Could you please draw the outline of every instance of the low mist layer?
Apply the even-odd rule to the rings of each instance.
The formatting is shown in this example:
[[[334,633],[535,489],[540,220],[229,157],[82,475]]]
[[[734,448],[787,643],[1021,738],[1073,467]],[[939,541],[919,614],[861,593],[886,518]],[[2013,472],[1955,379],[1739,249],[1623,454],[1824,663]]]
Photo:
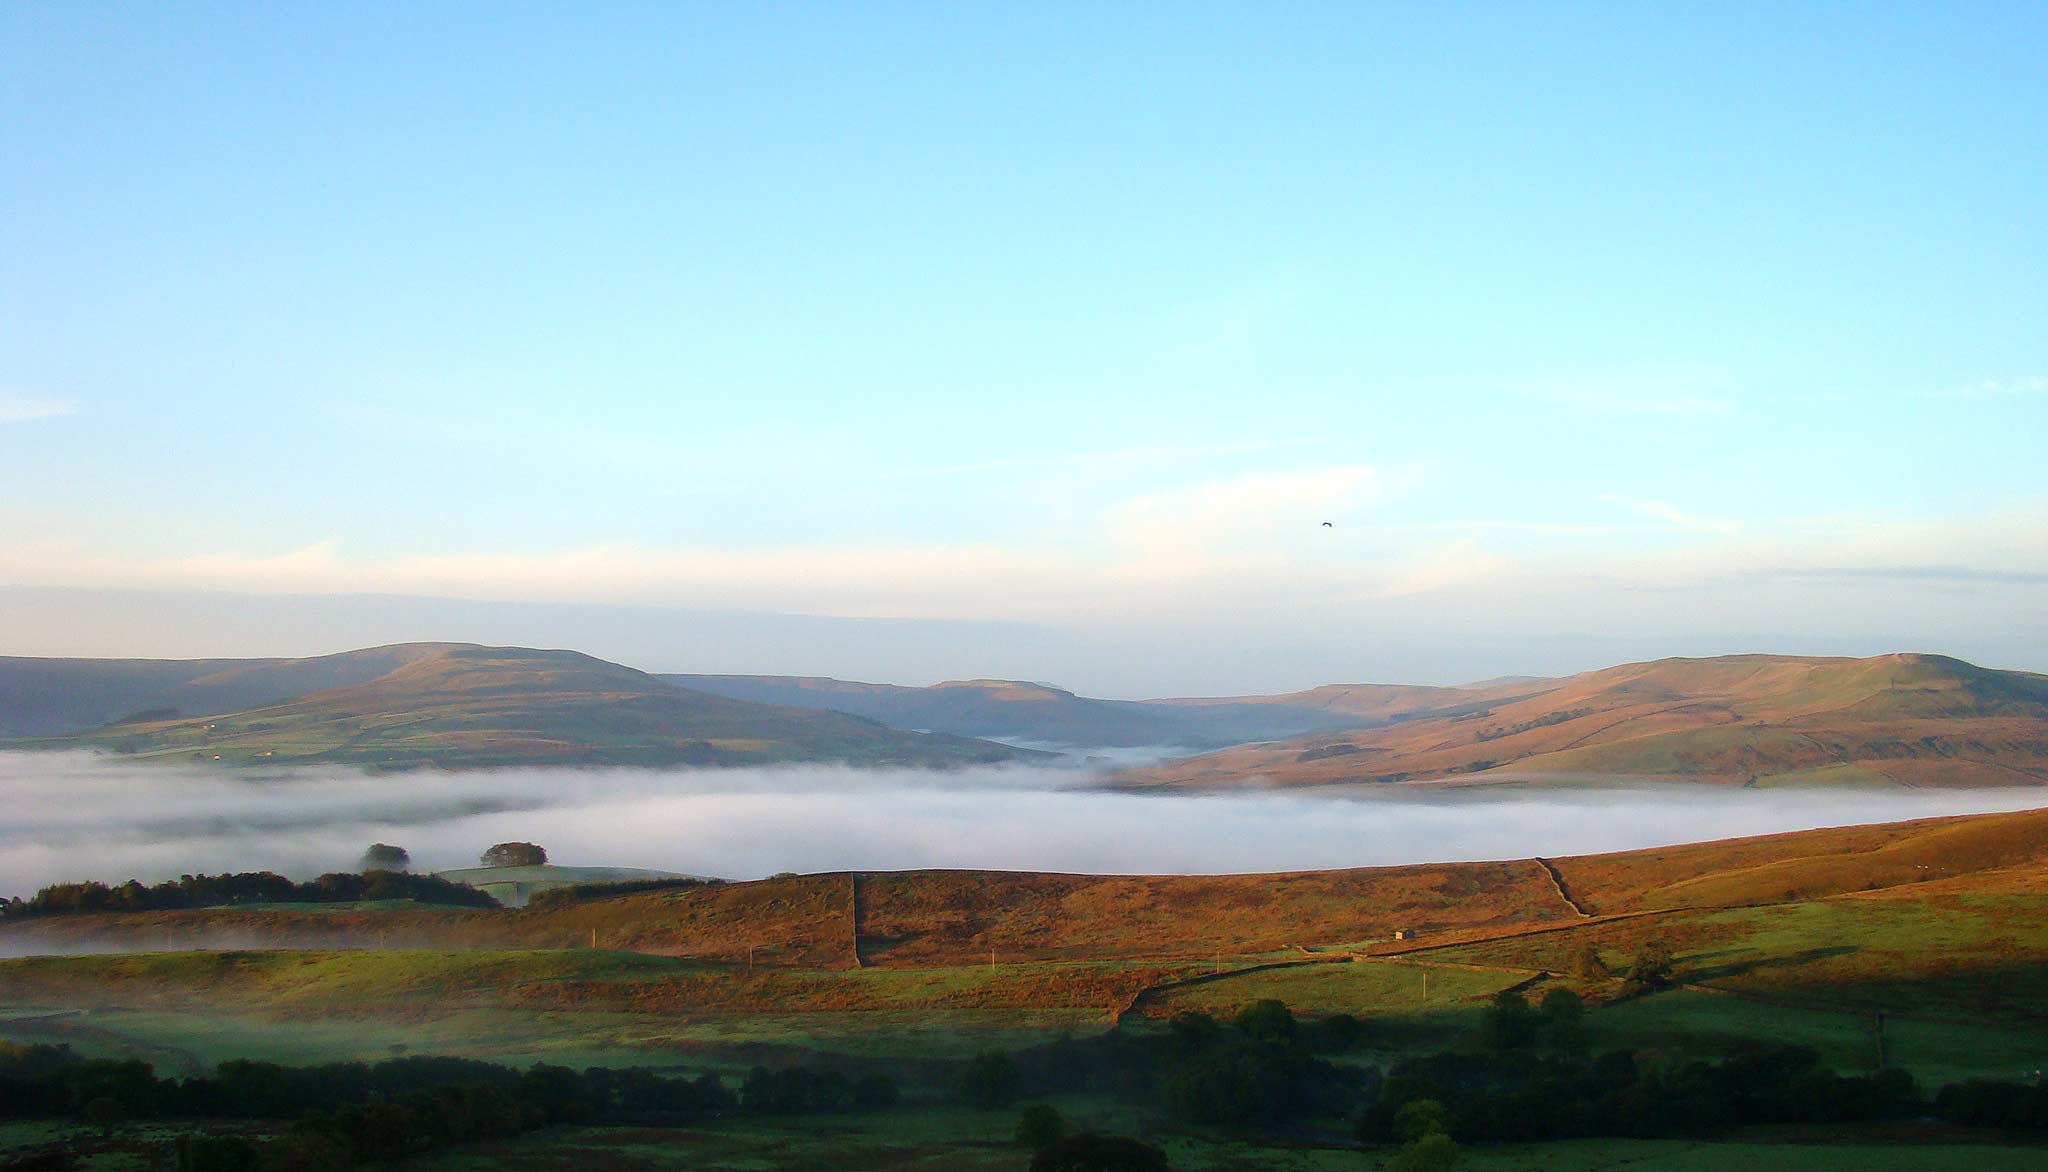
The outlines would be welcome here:
[[[26,894],[55,881],[173,878],[182,873],[269,869],[296,877],[352,867],[372,840],[404,845],[420,870],[472,866],[485,846],[507,840],[539,841],[559,864],[643,867],[743,879],[787,871],[945,867],[1113,873],[1232,873],[1581,854],[1836,825],[2031,808],[2044,803],[2039,790],[1784,792],[1676,787],[1471,794],[1149,796],[1089,790],[1075,770],[1007,766],[944,772],[806,767],[667,771],[536,769],[370,775],[343,769],[259,774],[145,764],[86,753],[0,753],[0,894]]]

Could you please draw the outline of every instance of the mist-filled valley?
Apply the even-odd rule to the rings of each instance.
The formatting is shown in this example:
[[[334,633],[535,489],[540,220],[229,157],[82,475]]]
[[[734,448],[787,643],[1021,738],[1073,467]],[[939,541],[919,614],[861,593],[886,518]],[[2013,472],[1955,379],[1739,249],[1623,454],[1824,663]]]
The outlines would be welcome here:
[[[998,766],[946,771],[803,766],[694,770],[532,768],[384,774],[305,768],[258,772],[134,762],[94,753],[0,753],[0,893],[26,895],[44,884],[85,880],[152,882],[189,873],[269,869],[296,877],[352,868],[372,840],[404,845],[419,870],[473,867],[482,848],[504,840],[540,841],[558,864],[648,868],[739,880],[785,872],[962,868],[1118,874],[1225,874],[1584,854],[1829,826],[2031,808],[2042,803],[2039,789],[1765,791],[1654,784],[1621,788],[1365,793],[1237,792],[1223,795],[1135,794],[1089,788],[1100,776],[1069,768]]]
[[[2048,5],[558,3],[95,3],[0,6],[0,1172],[1971,1172],[2048,1170],[2048,285]]]

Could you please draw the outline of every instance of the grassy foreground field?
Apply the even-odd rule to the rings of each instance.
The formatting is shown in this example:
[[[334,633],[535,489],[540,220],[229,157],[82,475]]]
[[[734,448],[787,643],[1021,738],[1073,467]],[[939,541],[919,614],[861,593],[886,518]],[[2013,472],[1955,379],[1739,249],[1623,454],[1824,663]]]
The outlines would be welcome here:
[[[408,1167],[435,1172],[758,1172],[764,1169],[829,1169],[853,1172],[1026,1172],[1031,1156],[1011,1139],[1015,1113],[914,1107],[876,1119],[795,1116],[766,1121],[717,1121],[687,1128],[588,1128],[560,1129],[406,1162]],[[2048,1149],[2005,1143],[1990,1135],[1938,1138],[1923,1128],[1845,1128],[1747,1136],[1717,1141],[1608,1139],[1466,1148],[1457,1167],[1468,1172],[1594,1172],[1625,1168],[1678,1172],[1968,1172],[2048,1169]],[[1222,1136],[1161,1133],[1104,1101],[1067,1096],[1050,1101],[1079,1125],[1148,1137],[1167,1152],[1175,1168],[1213,1172],[1358,1172],[1389,1168],[1393,1154],[1332,1147],[1247,1142]],[[159,1147],[176,1129],[135,1127],[110,1136],[93,1129],[39,1123],[0,1125],[0,1156],[70,1139],[114,1148],[81,1161],[82,1172],[140,1172],[153,1167],[145,1150]]]
[[[1015,1115],[948,1106],[959,1064],[988,1048],[1021,1054],[1110,1033],[1162,1039],[1173,1015],[1194,1011],[1225,1020],[1253,1003],[1277,998],[1310,1023],[1345,1013],[1364,1023],[1346,1068],[1387,1068],[1412,1054],[1473,1049],[1493,994],[1570,989],[1585,998],[1588,1050],[1631,1049],[1665,1064],[1730,1058],[1773,1044],[1808,1045],[1839,1074],[1904,1069],[1928,1089],[1971,1077],[2026,1081],[2048,1066],[2048,816],[2031,812],[1805,833],[1610,856],[1280,875],[1176,878],[917,872],[813,876],[631,893],[520,910],[270,907],[42,918],[0,925],[0,945],[18,951],[145,948],[157,940],[236,947],[31,956],[0,961],[0,1041],[66,1043],[83,1055],[143,1059],[165,1074],[201,1074],[234,1057],[302,1064],[424,1054],[739,1076],[758,1064],[886,1074],[903,1085],[907,1106],[878,1116],[712,1120],[689,1128],[557,1129],[414,1161],[446,1168],[1023,1168],[1023,1153],[1008,1142]],[[1711,1135],[1713,1142],[1636,1140],[1468,1147],[1463,1168],[1833,1168],[2048,1167],[2043,1150],[2006,1136],[1932,1127],[1908,1135],[1833,1128]],[[1372,1167],[1389,1153],[1355,1151],[1342,1118],[1286,1135],[1212,1135],[1116,1097],[1093,1093],[1065,1104],[1070,1117],[1156,1140],[1183,1169]],[[1652,987],[1621,978],[1634,957],[1659,944],[1673,953],[1670,975]]]

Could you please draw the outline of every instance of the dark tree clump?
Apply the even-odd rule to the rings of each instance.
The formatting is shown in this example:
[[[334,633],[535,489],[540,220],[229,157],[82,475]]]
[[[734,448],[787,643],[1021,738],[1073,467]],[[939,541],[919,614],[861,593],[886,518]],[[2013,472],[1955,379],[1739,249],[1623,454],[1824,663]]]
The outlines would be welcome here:
[[[1018,1072],[1009,1054],[998,1050],[983,1051],[967,1062],[960,1073],[959,1088],[962,1099],[971,1105],[986,1110],[1001,1108],[1013,1102],[1017,1094]]]
[[[1298,1026],[1293,1014],[1283,1002],[1275,999],[1265,999],[1253,1003],[1240,1011],[1234,1021],[1235,1028],[1246,1037],[1256,1042],[1284,1044],[1294,1040],[1298,1032]]]
[[[480,863],[486,867],[518,867],[541,866],[548,862],[547,850],[536,844],[528,842],[507,842],[493,845],[480,856]]]
[[[384,870],[389,871],[403,871],[408,869],[411,861],[408,851],[403,847],[382,843],[373,843],[365,851],[359,863],[358,871]]]
[[[1582,998],[1572,990],[1560,987],[1550,990],[1542,999],[1538,1010],[1543,1032],[1549,1044],[1563,1051],[1579,1051],[1585,1046],[1584,1017],[1584,1004]]]
[[[1535,1041],[1540,1020],[1520,991],[1509,989],[1496,994],[1484,1015],[1483,1030],[1488,1047],[1496,1051],[1506,1051],[1526,1047]]]

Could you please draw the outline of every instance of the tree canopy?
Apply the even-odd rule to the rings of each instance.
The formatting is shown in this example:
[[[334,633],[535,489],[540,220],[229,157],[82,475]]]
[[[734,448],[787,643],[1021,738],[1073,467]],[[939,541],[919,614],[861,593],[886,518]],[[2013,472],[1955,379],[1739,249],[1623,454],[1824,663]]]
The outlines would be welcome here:
[[[493,845],[480,856],[480,863],[486,867],[517,867],[540,866],[547,863],[548,857],[545,848],[530,842],[506,842]]]

